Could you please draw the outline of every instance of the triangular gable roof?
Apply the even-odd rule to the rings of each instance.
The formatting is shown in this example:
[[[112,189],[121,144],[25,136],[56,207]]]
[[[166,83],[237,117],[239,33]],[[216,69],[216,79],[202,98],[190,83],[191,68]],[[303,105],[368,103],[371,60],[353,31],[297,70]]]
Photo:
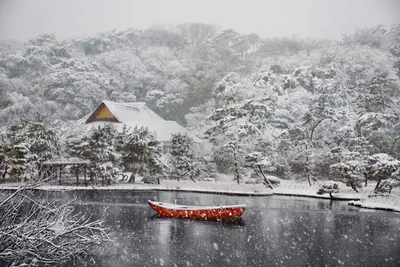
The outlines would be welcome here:
[[[162,118],[146,106],[144,102],[124,103],[118,103],[110,101],[103,101],[96,109],[88,118],[85,123],[91,123],[97,121],[101,121],[120,122],[124,123],[128,122],[149,121],[147,120],[156,121],[164,121],[164,119]]]

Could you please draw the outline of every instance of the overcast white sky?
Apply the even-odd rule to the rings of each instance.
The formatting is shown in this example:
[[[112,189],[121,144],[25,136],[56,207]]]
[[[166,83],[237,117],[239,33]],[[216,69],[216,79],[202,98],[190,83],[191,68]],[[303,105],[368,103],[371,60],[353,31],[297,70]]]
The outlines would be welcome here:
[[[76,37],[114,29],[123,29],[131,27],[142,29],[155,24],[175,24],[187,22],[199,22],[220,25],[222,29],[231,28],[243,33],[255,32],[264,37],[286,36],[297,35],[302,37],[339,38],[344,33],[350,33],[359,28],[381,24],[400,23],[400,0],[224,0],[85,0],[0,0],[0,39],[18,39],[25,40],[36,36],[42,33],[53,33],[62,38]]]

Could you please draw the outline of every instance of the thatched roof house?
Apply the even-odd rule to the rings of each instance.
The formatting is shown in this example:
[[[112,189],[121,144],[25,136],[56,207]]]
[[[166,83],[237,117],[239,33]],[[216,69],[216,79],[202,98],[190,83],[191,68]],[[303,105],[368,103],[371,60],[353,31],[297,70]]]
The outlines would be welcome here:
[[[171,139],[171,135],[178,133],[186,134],[192,138],[196,142],[201,142],[200,139],[183,127],[174,121],[166,121],[146,106],[145,103],[140,102],[128,103],[119,103],[108,101],[102,101],[102,103],[89,115],[84,118],[85,119],[84,123],[89,127],[95,127],[109,123],[115,123],[116,127],[121,130],[125,125],[129,128],[134,128],[135,126],[142,127],[142,126],[147,127],[150,131],[155,132],[159,141],[163,142],[164,145],[168,145]]]

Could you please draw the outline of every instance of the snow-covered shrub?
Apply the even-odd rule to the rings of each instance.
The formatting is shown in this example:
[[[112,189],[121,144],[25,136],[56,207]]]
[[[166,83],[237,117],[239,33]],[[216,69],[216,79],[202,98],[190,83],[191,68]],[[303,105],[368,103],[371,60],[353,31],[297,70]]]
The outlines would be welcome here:
[[[365,180],[364,174],[365,166],[364,162],[355,160],[350,160],[352,161],[343,162],[331,165],[330,168],[335,172],[339,173],[343,181],[346,185],[351,187],[355,192],[358,192],[358,188],[362,188],[362,184]]]
[[[368,163],[366,169],[366,175],[368,180],[373,180],[377,181],[375,189],[376,193],[383,191],[387,191],[390,186],[389,183],[383,183],[381,182],[388,179],[392,177],[390,176],[393,174],[399,169],[400,165],[400,161],[395,159],[391,156],[387,154],[381,153],[372,155],[368,159]]]
[[[400,187],[400,169],[399,167],[396,171],[391,174],[391,183],[393,186],[394,187]]]
[[[278,177],[270,175],[266,175],[266,177],[270,182],[273,186],[279,186],[280,182],[281,184],[281,179]]]
[[[380,186],[373,191],[377,194],[383,194],[387,193],[390,194],[394,186],[395,187],[397,184],[397,182],[391,179],[389,179],[384,181],[379,185]]]
[[[339,188],[338,184],[332,181],[327,181],[318,189],[317,194],[321,194],[319,195],[325,194],[329,194],[332,199],[332,194],[337,193],[339,193]]]

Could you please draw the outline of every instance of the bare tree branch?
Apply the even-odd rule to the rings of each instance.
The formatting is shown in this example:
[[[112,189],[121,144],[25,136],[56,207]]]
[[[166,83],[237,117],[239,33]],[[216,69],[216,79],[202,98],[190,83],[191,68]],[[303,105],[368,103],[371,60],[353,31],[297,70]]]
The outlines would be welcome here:
[[[71,205],[72,201],[64,204],[35,196],[32,190],[44,181],[36,178],[36,182],[31,182],[21,186],[13,192],[2,192],[3,196],[0,195],[0,258],[12,266],[24,264],[33,265],[60,265],[77,260],[83,260],[92,255],[100,247],[113,243],[109,235],[109,230],[103,226],[104,218],[95,220],[86,214],[76,213]]]

